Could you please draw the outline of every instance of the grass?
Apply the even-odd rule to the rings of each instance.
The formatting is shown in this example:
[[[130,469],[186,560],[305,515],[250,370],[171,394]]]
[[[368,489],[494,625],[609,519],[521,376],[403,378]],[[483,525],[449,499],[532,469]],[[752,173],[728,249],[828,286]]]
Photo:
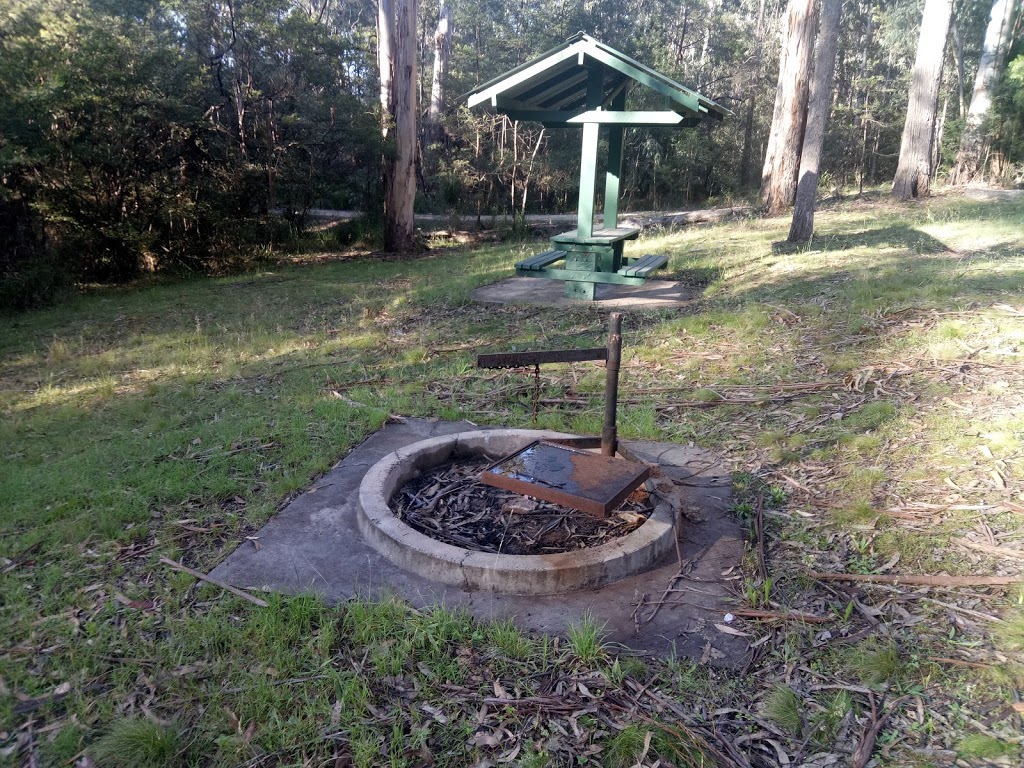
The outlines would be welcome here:
[[[860,201],[820,211],[815,241],[795,249],[782,244],[788,220],[758,219],[657,234],[642,249],[670,254],[673,274],[701,293],[697,309],[627,313],[620,430],[622,437],[689,442],[717,451],[737,469],[735,513],[750,525],[760,497],[765,509],[769,582],[760,582],[751,556],[736,585],[764,610],[794,609],[833,617],[831,625],[789,625],[760,646],[747,674],[725,674],[692,660],[646,661],[611,653],[595,620],[582,621],[564,638],[526,636],[510,622],[483,624],[458,611],[414,611],[396,599],[328,607],[313,596],[271,596],[264,611],[158,564],[164,555],[206,572],[393,413],[523,427],[533,424],[531,377],[475,369],[475,352],[601,345],[605,311],[599,307],[553,309],[476,305],[471,288],[503,277],[531,243],[442,251],[406,262],[358,257],[216,279],[84,291],[62,307],[0,319],[0,695],[0,754],[19,763],[34,749],[41,765],[74,763],[85,750],[98,761],[198,765],[254,764],[463,765],[486,760],[528,765],[612,764],[637,758],[651,732],[649,758],[694,765],[720,747],[700,725],[715,719],[720,734],[756,733],[762,712],[798,754],[801,729],[824,751],[854,743],[871,708],[867,694],[829,688],[842,683],[922,700],[890,716],[891,765],[910,764],[916,747],[950,749],[982,765],[985,747],[966,743],[982,721],[995,740],[1011,745],[1020,674],[995,674],[1021,663],[1021,608],[1006,593],[823,588],[805,577],[806,569],[873,572],[898,556],[888,573],[1016,572],[1016,563],[956,547],[963,537],[1020,547],[1024,467],[1023,346],[1024,202],[979,204],[951,196],[908,207]],[[540,426],[596,433],[601,423],[602,370],[580,363],[543,369]],[[482,698],[553,700],[558,692],[577,709],[482,708]],[[962,599],[969,611],[1005,618],[998,624],[955,609]],[[768,633],[762,625],[746,622],[752,642]]]

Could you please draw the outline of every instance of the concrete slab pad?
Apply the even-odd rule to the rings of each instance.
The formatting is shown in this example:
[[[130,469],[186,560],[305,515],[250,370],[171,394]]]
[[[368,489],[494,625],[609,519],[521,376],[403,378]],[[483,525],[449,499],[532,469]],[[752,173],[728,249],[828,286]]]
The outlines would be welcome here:
[[[513,303],[552,307],[579,305],[590,305],[605,308],[649,309],[681,308],[688,307],[699,297],[700,291],[679,282],[662,280],[649,280],[642,286],[597,284],[594,302],[567,299],[564,294],[564,281],[525,277],[512,277],[475,289],[471,295],[474,300],[483,303],[509,304]]]
[[[638,458],[661,464],[666,475],[683,483],[685,503],[696,521],[685,521],[679,541],[686,569],[683,576],[675,580],[672,594],[664,593],[680,570],[674,551],[646,572],[600,588],[543,596],[521,596],[474,592],[434,582],[405,571],[384,558],[363,539],[357,523],[358,486],[366,472],[384,456],[418,440],[480,428],[467,423],[411,419],[404,423],[387,425],[355,449],[306,492],[290,503],[258,533],[260,550],[245,542],[213,571],[213,577],[245,589],[320,593],[331,601],[395,594],[422,608],[440,604],[465,608],[480,620],[513,618],[523,629],[560,634],[589,611],[606,628],[609,640],[646,654],[686,656],[718,666],[735,668],[746,662],[746,639],[717,629],[732,605],[730,585],[738,582],[743,545],[739,522],[729,512],[732,479],[714,456],[701,449],[667,443],[625,441]],[[632,615],[639,602],[641,616],[648,617],[661,599],[666,600],[653,620],[638,626]]]

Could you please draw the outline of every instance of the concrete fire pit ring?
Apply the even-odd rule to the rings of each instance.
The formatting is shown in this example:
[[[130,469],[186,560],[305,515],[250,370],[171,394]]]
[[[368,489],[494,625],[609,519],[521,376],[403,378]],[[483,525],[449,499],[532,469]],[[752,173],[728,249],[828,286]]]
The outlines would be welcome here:
[[[368,471],[359,487],[357,524],[366,541],[395,565],[429,579],[471,591],[525,595],[543,595],[602,586],[649,569],[674,546],[673,514],[668,504],[659,504],[645,523],[627,535],[599,546],[551,555],[505,555],[466,550],[430,538],[401,521],[390,508],[390,500],[405,483],[422,472],[456,458],[485,456],[496,460],[517,451],[539,439],[570,437],[560,433],[538,430],[500,429],[457,433],[416,442],[386,456]]]

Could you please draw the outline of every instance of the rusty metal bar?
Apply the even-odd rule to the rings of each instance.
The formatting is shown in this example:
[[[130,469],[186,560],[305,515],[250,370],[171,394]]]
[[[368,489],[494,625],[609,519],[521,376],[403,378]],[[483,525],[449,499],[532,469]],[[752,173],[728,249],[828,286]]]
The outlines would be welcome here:
[[[615,456],[617,437],[617,402],[618,380],[621,357],[621,332],[622,314],[612,312],[609,317],[609,331],[606,364],[605,412],[601,443],[601,454],[607,456]]]
[[[551,363],[593,361],[606,360],[609,353],[609,348],[594,348],[521,352],[511,353],[482,354],[477,357],[477,366],[481,368],[516,368]]]

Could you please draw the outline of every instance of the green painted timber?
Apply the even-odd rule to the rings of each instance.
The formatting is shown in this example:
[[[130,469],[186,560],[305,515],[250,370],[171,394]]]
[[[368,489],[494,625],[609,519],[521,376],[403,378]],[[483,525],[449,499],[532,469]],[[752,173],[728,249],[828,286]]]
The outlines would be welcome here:
[[[566,257],[566,251],[562,250],[551,250],[520,261],[515,264],[517,270],[537,270],[542,269]]]
[[[531,121],[554,124],[559,123],[570,125],[593,123],[634,127],[683,127],[692,119],[673,111],[625,111],[591,110],[581,112],[525,109],[511,104],[502,107],[502,111],[514,120]]]
[[[623,146],[625,129],[618,124],[609,128],[607,169],[605,187],[603,227],[607,229],[615,229],[617,225],[620,182],[623,166]],[[625,114],[625,90],[615,95],[611,106],[612,110],[611,114]]]
[[[593,231],[588,237],[581,237],[576,233],[572,231],[556,235],[550,239],[553,244],[564,245],[570,244],[587,245],[600,245],[635,239],[639,236],[640,230],[635,228],[621,228],[607,229],[603,228]]]
[[[634,277],[622,275],[616,272],[588,272],[579,270],[559,269],[547,269],[525,272],[519,276],[538,277],[567,281],[601,283],[640,286],[645,285],[646,277]]]
[[[569,300],[590,301],[594,301],[596,297],[596,285],[591,282],[582,282],[568,281],[564,283],[564,294]]]
[[[694,113],[700,114],[701,106],[697,94],[687,89],[683,90],[668,84],[660,74],[622,55],[612,55],[599,48],[587,49],[587,55],[661,94]]]
[[[668,260],[668,256],[650,254],[634,260],[629,260],[628,265],[618,270],[618,274],[634,277],[645,277],[652,271],[664,268],[667,264]]]
[[[539,83],[551,77],[551,68],[563,62],[571,62],[565,69],[572,66],[571,61],[578,59],[580,51],[575,45],[530,63],[520,71],[513,70],[492,86],[471,95],[468,100],[468,106],[472,107],[492,100],[502,93],[524,85],[533,80]]]

